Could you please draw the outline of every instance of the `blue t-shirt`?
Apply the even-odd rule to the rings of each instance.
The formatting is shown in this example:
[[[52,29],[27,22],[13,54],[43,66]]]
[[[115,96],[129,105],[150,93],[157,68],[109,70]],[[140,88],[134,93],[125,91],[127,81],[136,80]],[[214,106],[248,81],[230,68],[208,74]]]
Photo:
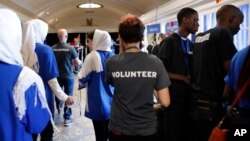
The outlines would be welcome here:
[[[234,91],[235,92],[237,92],[238,91],[237,84],[240,73],[242,68],[244,64],[244,62],[249,50],[249,47],[246,48],[236,53],[232,60],[230,68],[228,75],[224,78],[226,84],[230,86]],[[250,96],[249,96],[240,101],[239,105],[241,108],[250,109]]]
[[[53,51],[51,47],[43,44],[37,43],[36,42],[36,46],[35,51],[37,55],[39,64],[39,73],[38,73],[42,79],[43,80],[46,92],[46,96],[48,104],[52,114],[54,113],[54,96],[48,84],[48,81],[59,76],[59,74],[55,57]]]
[[[37,101],[37,106],[34,106],[35,100],[35,95],[37,91],[37,87],[35,84],[30,86],[30,88],[25,92],[26,108],[27,106],[26,112],[22,120],[18,120],[17,112],[14,104],[13,95],[13,88],[17,80],[19,74],[22,68],[20,66],[12,65],[7,64],[0,61],[0,90],[1,94],[0,103],[0,141],[32,141],[31,133],[39,133],[44,129],[48,122],[50,117],[48,112],[46,109],[42,109],[40,100]]]

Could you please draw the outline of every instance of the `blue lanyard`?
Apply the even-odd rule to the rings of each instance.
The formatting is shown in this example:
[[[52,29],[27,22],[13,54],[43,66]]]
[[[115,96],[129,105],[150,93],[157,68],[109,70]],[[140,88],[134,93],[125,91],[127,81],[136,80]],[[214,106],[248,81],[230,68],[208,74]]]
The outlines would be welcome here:
[[[184,40],[184,38],[183,40],[179,33],[176,33],[180,36],[181,40],[181,44],[182,50],[184,54],[185,70],[188,75],[189,75],[189,66],[190,68],[189,63],[189,55],[193,54],[192,53],[190,49],[190,40],[188,39]]]

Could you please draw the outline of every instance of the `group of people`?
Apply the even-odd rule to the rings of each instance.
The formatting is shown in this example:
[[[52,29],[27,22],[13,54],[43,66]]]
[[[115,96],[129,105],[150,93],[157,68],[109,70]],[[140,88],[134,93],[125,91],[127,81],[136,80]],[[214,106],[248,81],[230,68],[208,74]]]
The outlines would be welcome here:
[[[244,16],[238,8],[232,5],[224,5],[216,13],[217,23],[216,27],[205,32],[197,35],[194,43],[187,38],[189,34],[195,34],[198,30],[199,24],[198,12],[191,8],[182,8],[177,15],[179,26],[178,32],[172,34],[168,37],[163,39],[152,55],[141,51],[141,44],[144,35],[145,25],[137,16],[129,14],[121,18],[118,28],[120,47],[120,54],[114,55],[111,50],[112,42],[109,32],[96,29],[92,32],[87,33],[87,46],[91,52],[86,57],[83,64],[79,59],[75,50],[67,42],[68,35],[66,29],[59,29],[57,33],[60,42],[52,47],[45,45],[44,41],[48,31],[48,25],[42,21],[35,19],[24,23],[22,29],[20,20],[14,12],[6,9],[0,9],[0,69],[0,81],[5,84],[0,86],[0,91],[4,94],[0,101],[0,134],[0,140],[7,141],[7,140],[24,141],[35,140],[40,132],[41,141],[49,141],[53,139],[54,94],[55,94],[58,113],[61,113],[61,101],[65,102],[64,109],[64,124],[68,127],[72,122],[72,110],[67,106],[74,103],[73,97],[74,79],[72,64],[76,66],[83,65],[78,75],[80,89],[87,86],[87,102],[84,115],[92,120],[97,141],[133,141],[142,140],[149,141],[158,140],[181,141],[185,140],[196,141],[207,141],[212,129],[219,121],[225,112],[223,105],[224,100],[223,93],[226,98],[233,99],[236,93],[250,77],[248,71],[250,66],[249,59],[249,47],[239,52],[235,56],[236,49],[233,43],[233,37],[238,31]],[[250,98],[249,93],[239,103],[239,118],[231,120],[235,123],[241,123],[250,124]],[[157,116],[153,107],[154,103],[153,96],[155,96],[163,109],[162,121],[157,120]],[[157,128],[158,122],[162,123],[164,128]],[[163,130],[159,136],[157,129]],[[4,18],[8,14],[8,19]],[[232,57],[232,65],[230,66]],[[225,82],[226,86],[224,91]]]
[[[164,125],[162,129],[164,134],[160,135],[162,140],[175,141],[181,141],[185,140],[196,141],[207,141],[213,129],[219,122],[225,114],[227,108],[225,105],[226,101],[233,99],[244,83],[250,76],[245,71],[240,68],[248,68],[249,66],[247,58],[249,48],[239,52],[239,54],[245,54],[241,57],[237,57],[238,52],[232,61],[232,65],[230,69],[231,60],[237,51],[233,41],[233,35],[237,34],[240,28],[240,24],[243,22],[244,16],[240,9],[232,5],[223,5],[216,13],[217,26],[202,33],[197,34],[193,44],[187,37],[190,34],[195,34],[198,30],[199,25],[198,12],[191,8],[183,8],[178,12],[177,17],[179,28],[177,33],[173,33],[161,42],[159,52],[155,55],[161,59],[168,73],[171,83],[169,87],[171,103],[169,107],[164,110],[163,118],[159,122]],[[250,109],[249,90],[240,102],[238,109],[240,114],[238,114],[231,124],[244,124],[249,125]]]

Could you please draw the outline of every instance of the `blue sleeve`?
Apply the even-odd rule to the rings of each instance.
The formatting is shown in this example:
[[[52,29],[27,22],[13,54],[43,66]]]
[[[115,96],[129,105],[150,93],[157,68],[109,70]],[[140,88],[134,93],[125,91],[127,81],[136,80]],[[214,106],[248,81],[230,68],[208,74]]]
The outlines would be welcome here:
[[[21,123],[25,125],[26,131],[30,133],[40,133],[46,126],[50,119],[50,116],[48,110],[44,108],[42,108],[41,102],[38,96],[36,98],[37,90],[37,86],[34,84],[27,90],[25,94],[26,106],[27,107],[25,116],[24,117],[21,122]],[[37,98],[37,104],[35,107],[35,100]]]
[[[244,49],[240,51],[235,54],[231,62],[230,68],[228,74],[224,79],[225,83],[231,87],[234,91],[237,91],[237,84],[238,78],[240,74],[240,72],[244,64],[244,62],[248,52],[248,49]]]
[[[59,73],[56,60],[52,49],[50,47],[44,55],[46,56],[42,57],[47,59],[44,59],[44,66],[43,66],[45,70],[46,73],[44,73],[45,77],[44,75],[46,81],[48,81],[54,78],[57,78],[59,75]]]
[[[86,87],[86,83],[91,79],[91,73],[89,74],[85,77],[84,77],[81,79],[79,79],[79,89],[84,88]]]

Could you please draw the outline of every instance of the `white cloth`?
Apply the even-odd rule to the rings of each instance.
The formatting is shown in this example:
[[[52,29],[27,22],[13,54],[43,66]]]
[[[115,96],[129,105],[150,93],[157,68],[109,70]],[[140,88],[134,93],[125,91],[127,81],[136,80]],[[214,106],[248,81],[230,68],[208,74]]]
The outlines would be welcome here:
[[[81,70],[78,74],[78,78],[81,79],[85,77],[90,73],[93,71],[98,72],[104,71],[103,70],[102,64],[101,62],[101,58],[99,54],[96,50],[105,51],[111,51],[111,47],[112,43],[111,37],[107,31],[104,31],[96,29],[94,33],[93,42],[93,50],[87,55],[85,59]]]
[[[47,102],[45,94],[45,90],[42,79],[33,71],[27,67],[23,67],[23,68],[19,75],[16,83],[14,87],[13,92],[14,101],[15,105],[18,110],[18,116],[20,120],[22,119],[25,114],[26,109],[25,92],[26,92],[28,88],[34,84],[38,87],[38,91],[37,93],[42,105],[42,108],[46,108],[50,113]],[[37,103],[37,94],[35,97],[35,102],[34,104],[36,107]],[[51,113],[50,114],[51,116]]]
[[[18,17],[13,11],[6,9],[0,9],[0,61],[13,65],[23,66],[23,64],[22,58],[20,52],[22,40],[22,32],[20,19]],[[47,102],[45,96],[45,91],[43,83],[40,77],[34,72],[28,68],[24,67],[22,69],[22,70],[19,75],[16,83],[13,90],[13,98],[15,106],[16,107],[18,111],[17,112],[19,120],[21,120],[25,114],[26,110],[26,106],[25,93],[26,91],[31,85],[36,84],[38,88],[38,93],[37,93],[41,101],[42,105],[43,108],[47,108],[50,113],[50,111],[48,108]],[[36,105],[37,100],[34,104]]]
[[[36,43],[40,43],[43,44],[45,39],[48,32],[48,24],[38,19],[33,19],[23,24],[23,39],[21,51],[24,62],[25,65],[37,72],[38,72],[39,68],[37,54],[36,56],[35,49],[35,45]]]
[[[23,66],[23,62],[22,57],[20,53],[21,46],[22,40],[22,36],[21,23],[18,17],[13,11],[6,9],[0,9],[0,61],[10,64],[16,65]]]
[[[65,94],[65,93],[60,86],[57,80],[57,78],[54,78],[50,80],[49,79],[48,84],[52,91],[58,99],[64,101],[65,103],[66,99],[67,101],[68,95]]]

